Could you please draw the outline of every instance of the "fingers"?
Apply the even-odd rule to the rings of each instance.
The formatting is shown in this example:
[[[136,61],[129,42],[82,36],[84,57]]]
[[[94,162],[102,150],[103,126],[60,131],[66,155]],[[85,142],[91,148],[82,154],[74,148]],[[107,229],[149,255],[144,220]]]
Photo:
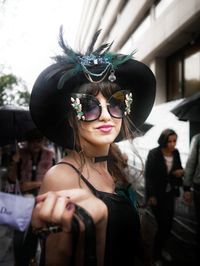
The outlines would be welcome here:
[[[60,225],[65,228],[65,231],[70,231],[71,225],[71,220],[73,216],[73,214],[75,210],[74,204],[70,202],[70,198],[66,196],[58,196],[56,192],[48,192],[48,193],[41,195],[37,198],[37,203],[32,216],[32,223],[34,227],[40,227],[44,226],[49,223],[54,223]]]
[[[48,192],[37,196],[36,201],[39,202],[44,201],[49,195],[49,193],[54,193],[58,198],[58,196],[65,197],[71,197],[69,198],[73,197],[74,201],[79,195],[80,198],[80,189],[72,189],[70,190],[63,190],[52,192]],[[83,193],[81,189],[81,191],[81,196]]]
[[[185,172],[181,169],[178,169],[172,172],[174,176],[178,177],[182,177],[184,173]]]
[[[85,209],[91,216],[96,225],[101,221],[107,219],[107,208],[103,202],[95,197],[94,195],[87,191],[83,189],[69,189],[71,190],[66,190],[50,192],[37,196],[36,200],[37,206],[37,211],[34,217],[35,217],[37,213],[37,217],[40,221],[33,222],[36,224],[44,223],[55,223],[61,226],[68,233],[71,229],[71,221],[73,217],[75,210],[75,204]]]
[[[32,226],[36,228],[40,228],[45,226],[45,223],[39,218],[39,214],[42,204],[43,203],[40,203],[36,204],[36,205],[32,213],[32,217],[31,222]]]
[[[46,197],[44,198],[43,203],[41,206],[41,208],[39,214],[40,219],[44,221],[51,222],[52,222],[52,218],[51,213],[52,215],[52,210],[53,210],[56,203],[56,194],[52,192],[48,192],[50,193],[47,193]]]
[[[71,232],[72,223],[72,219],[75,211],[75,205],[73,203],[69,202],[67,206],[65,211],[64,211],[62,216],[61,217],[62,228],[64,232]]]
[[[56,200],[55,205],[54,203],[54,207],[51,213],[51,221],[54,223],[60,223],[62,221],[62,217],[64,214],[64,212],[66,212],[68,213],[67,209],[68,211],[69,207],[67,206],[70,206],[69,199],[70,198],[64,197],[59,196]]]

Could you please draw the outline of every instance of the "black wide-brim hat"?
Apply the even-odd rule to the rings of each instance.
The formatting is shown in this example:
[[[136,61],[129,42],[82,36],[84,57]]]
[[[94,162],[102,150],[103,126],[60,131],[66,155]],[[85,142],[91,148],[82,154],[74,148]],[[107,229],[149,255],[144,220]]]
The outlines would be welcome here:
[[[66,81],[62,89],[58,89],[58,83],[63,73],[60,67],[60,63],[56,63],[46,68],[41,74],[40,74],[35,83],[31,95],[30,106],[30,110],[32,118],[39,130],[50,140],[58,145],[72,150],[74,146],[73,132],[68,121],[68,111],[67,98],[70,97],[70,93],[76,88],[86,83],[90,83],[83,72],[80,72]],[[133,59],[129,59],[128,61],[118,66],[115,72],[116,80],[113,82],[119,85],[122,90],[131,90],[133,97],[133,101],[131,107],[130,118],[136,128],[140,128],[147,118],[153,106],[155,98],[156,81],[154,75],[147,65]],[[108,77],[104,77],[106,82]]]

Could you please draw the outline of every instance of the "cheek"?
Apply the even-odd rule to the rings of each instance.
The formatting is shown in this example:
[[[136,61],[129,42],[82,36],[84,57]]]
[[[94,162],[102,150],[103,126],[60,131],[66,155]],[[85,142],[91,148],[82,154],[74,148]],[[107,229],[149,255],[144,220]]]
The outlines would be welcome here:
[[[85,136],[89,134],[91,131],[92,133],[91,123],[83,122],[84,123],[80,122],[78,129],[80,137],[81,136]]]
[[[118,134],[120,132],[122,124],[122,119],[117,119],[116,124],[116,131],[118,131]]]
[[[170,149],[175,148],[176,144],[172,142],[168,144],[168,148],[172,148]]]

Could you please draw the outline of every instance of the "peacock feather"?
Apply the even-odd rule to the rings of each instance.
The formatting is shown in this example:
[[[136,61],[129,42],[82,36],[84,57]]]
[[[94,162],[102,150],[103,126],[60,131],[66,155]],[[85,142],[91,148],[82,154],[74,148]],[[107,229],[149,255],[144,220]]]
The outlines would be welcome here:
[[[63,74],[62,75],[58,83],[58,89],[62,89],[66,81],[75,76],[80,72],[82,72],[92,77],[94,76],[97,77],[104,75],[105,71],[111,70],[113,76],[113,71],[120,65],[124,63],[128,60],[132,58],[135,51],[128,55],[122,55],[114,53],[109,51],[113,43],[108,43],[100,45],[98,48],[94,49],[97,40],[101,31],[100,29],[95,33],[87,50],[86,51],[85,55],[75,51],[69,46],[65,42],[63,38],[63,28],[61,25],[59,35],[59,44],[62,50],[62,55],[55,56],[54,59],[60,67],[50,74],[50,76],[61,70]],[[104,68],[102,72],[98,74],[94,73],[89,70],[94,66],[100,66]],[[93,82],[92,78],[88,79]]]

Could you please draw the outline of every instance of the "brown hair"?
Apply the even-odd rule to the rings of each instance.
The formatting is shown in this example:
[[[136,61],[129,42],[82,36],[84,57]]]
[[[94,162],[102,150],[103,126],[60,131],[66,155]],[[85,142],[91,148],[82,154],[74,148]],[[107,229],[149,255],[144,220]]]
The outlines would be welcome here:
[[[123,182],[127,182],[124,173],[125,162],[122,154],[118,146],[114,142],[110,147],[109,154],[108,169],[112,176],[119,179]],[[75,88],[74,92],[79,93],[85,93],[90,94],[96,96],[100,91],[104,97],[108,99],[115,91],[121,90],[117,84],[113,83],[105,82],[100,83],[91,83],[85,84],[79,88]],[[82,150],[80,142],[78,126],[79,121],[78,121],[74,111],[71,107],[68,115],[70,123],[73,130],[74,140],[74,149],[78,151]],[[125,116],[122,120],[122,124],[120,133],[117,139],[119,138],[125,140],[129,139],[130,140],[135,137],[135,133],[132,129],[134,126],[128,116]],[[84,161],[84,157],[81,156],[82,160],[81,167],[83,167]]]
[[[109,152],[108,169],[111,175],[116,178],[116,181],[119,180],[123,182],[123,183],[127,183],[128,182],[124,171],[127,166],[128,168],[127,160],[126,162],[121,151],[119,147],[118,147],[116,143],[112,143],[114,144],[111,144]]]
[[[176,135],[177,138],[177,133],[172,129],[166,128],[168,129],[163,130],[160,135],[158,139],[158,143],[161,148],[165,148],[167,146],[168,140],[171,135]]]

